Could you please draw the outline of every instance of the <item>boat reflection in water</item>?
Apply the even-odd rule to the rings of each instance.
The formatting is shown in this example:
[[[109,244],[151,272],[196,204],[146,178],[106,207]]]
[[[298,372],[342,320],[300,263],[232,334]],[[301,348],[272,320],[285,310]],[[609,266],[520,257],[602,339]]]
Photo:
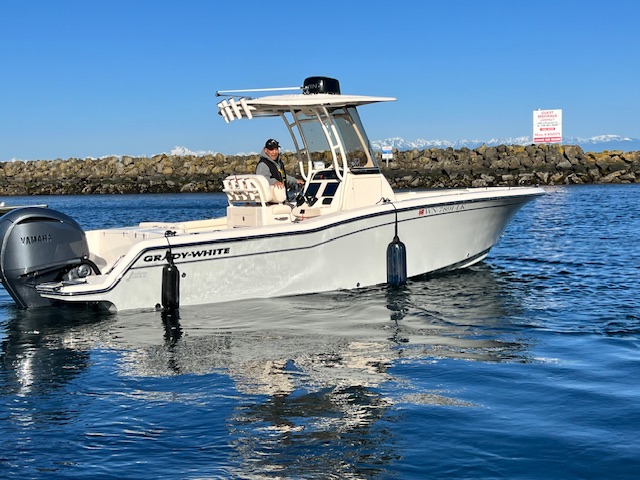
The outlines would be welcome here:
[[[375,437],[376,457],[361,460],[376,470],[395,458],[390,430],[380,420],[394,404],[403,403],[466,406],[470,404],[446,391],[418,389],[409,377],[403,377],[399,364],[415,361],[416,368],[428,369],[430,363],[444,357],[494,362],[527,360],[527,344],[511,340],[509,314],[518,311],[518,301],[501,281],[502,274],[483,264],[460,272],[409,281],[405,287],[374,287],[360,290],[273,299],[251,300],[185,308],[172,315],[158,312],[126,312],[110,315],[104,312],[59,310],[11,310],[7,333],[2,343],[3,367],[12,370],[14,389],[24,394],[69,381],[92,367],[89,358],[94,351],[114,351],[121,378],[146,378],[188,375],[222,375],[232,380],[236,393],[226,391],[225,396],[241,394],[227,423],[233,446],[234,464],[242,465],[243,472],[275,469],[294,476],[306,470],[340,476],[355,460],[344,455],[365,455]],[[335,450],[334,455],[317,457],[318,442]],[[208,380],[201,385],[209,395],[212,381]],[[265,451],[284,453],[280,455],[264,455]],[[349,449],[339,450],[348,442]]]
[[[95,312],[87,308],[55,311],[46,311],[42,309],[22,310],[11,306],[1,342],[2,362],[5,392],[23,396],[44,394],[52,390],[63,386],[90,367],[90,350],[95,344],[87,335],[93,329],[104,329],[108,326],[101,322],[108,321],[109,316],[103,312]]]

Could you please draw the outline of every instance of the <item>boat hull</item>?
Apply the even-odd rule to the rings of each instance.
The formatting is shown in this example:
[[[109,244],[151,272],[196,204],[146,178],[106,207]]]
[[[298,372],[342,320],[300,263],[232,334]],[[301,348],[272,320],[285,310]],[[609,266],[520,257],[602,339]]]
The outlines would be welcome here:
[[[482,260],[496,243],[515,214],[523,205],[542,193],[541,189],[507,190],[492,191],[488,189],[481,194],[468,191],[448,196],[408,196],[395,202],[341,212],[289,224],[255,228],[240,228],[148,239],[140,242],[124,256],[109,274],[91,277],[79,282],[51,283],[38,286],[40,296],[55,302],[98,302],[119,310],[157,308],[163,307],[163,272],[169,263],[174,264],[178,273],[180,306],[313,293],[344,289],[355,289],[387,282],[387,248],[396,234],[406,247],[407,275],[413,277],[437,271],[467,267]]]

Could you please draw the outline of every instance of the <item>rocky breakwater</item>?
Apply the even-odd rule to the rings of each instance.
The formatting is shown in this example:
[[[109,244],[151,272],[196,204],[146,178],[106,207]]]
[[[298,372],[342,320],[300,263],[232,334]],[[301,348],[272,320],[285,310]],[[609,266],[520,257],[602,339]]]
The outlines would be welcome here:
[[[383,171],[394,188],[419,188],[521,185],[549,185],[599,183],[634,183],[640,181],[640,152],[607,151],[600,153],[585,153],[580,147],[557,145],[504,146],[488,147],[484,145],[475,149],[431,149],[396,152],[392,161],[379,160]],[[0,163],[0,196],[25,195],[209,192],[219,192],[222,188],[222,181],[228,174],[252,173],[258,160],[258,155],[236,156],[211,155],[197,156],[178,156],[162,154],[150,158],[125,156],[84,159],[17,161]],[[283,156],[288,171],[294,174],[299,170],[295,155],[286,152]]]
[[[394,152],[394,158],[386,167],[386,161],[382,161],[383,170],[394,188],[474,187],[495,186],[583,184],[598,183],[635,183],[640,181],[640,152],[607,151],[596,153],[586,153],[578,146],[552,144],[548,145],[510,146],[503,145],[492,147],[482,146],[475,149],[432,149]]]
[[[83,159],[20,161],[0,163],[0,195],[116,194],[127,193],[150,193],[203,192],[220,191],[222,187],[222,179],[232,172],[247,170],[246,157],[226,157],[220,154],[200,156],[177,156],[162,154],[151,157],[111,156],[98,159]]]

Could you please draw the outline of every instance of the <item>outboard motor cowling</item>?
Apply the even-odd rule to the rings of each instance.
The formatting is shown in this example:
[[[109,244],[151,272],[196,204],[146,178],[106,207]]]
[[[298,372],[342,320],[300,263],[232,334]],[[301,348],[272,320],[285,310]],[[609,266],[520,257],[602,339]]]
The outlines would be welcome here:
[[[19,306],[25,308],[50,305],[50,300],[40,297],[35,288],[38,284],[60,280],[73,269],[84,271],[92,263],[88,261],[89,249],[84,231],[74,220],[62,213],[47,208],[35,207],[27,207],[14,210],[0,217],[0,280],[5,288]]]

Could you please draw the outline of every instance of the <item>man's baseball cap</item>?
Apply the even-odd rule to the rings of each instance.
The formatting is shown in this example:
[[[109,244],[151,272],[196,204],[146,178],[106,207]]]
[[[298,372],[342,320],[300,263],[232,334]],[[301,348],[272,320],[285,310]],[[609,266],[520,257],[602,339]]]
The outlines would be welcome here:
[[[279,143],[274,139],[268,139],[265,144],[265,148],[273,150],[271,149],[274,149],[279,148]]]

